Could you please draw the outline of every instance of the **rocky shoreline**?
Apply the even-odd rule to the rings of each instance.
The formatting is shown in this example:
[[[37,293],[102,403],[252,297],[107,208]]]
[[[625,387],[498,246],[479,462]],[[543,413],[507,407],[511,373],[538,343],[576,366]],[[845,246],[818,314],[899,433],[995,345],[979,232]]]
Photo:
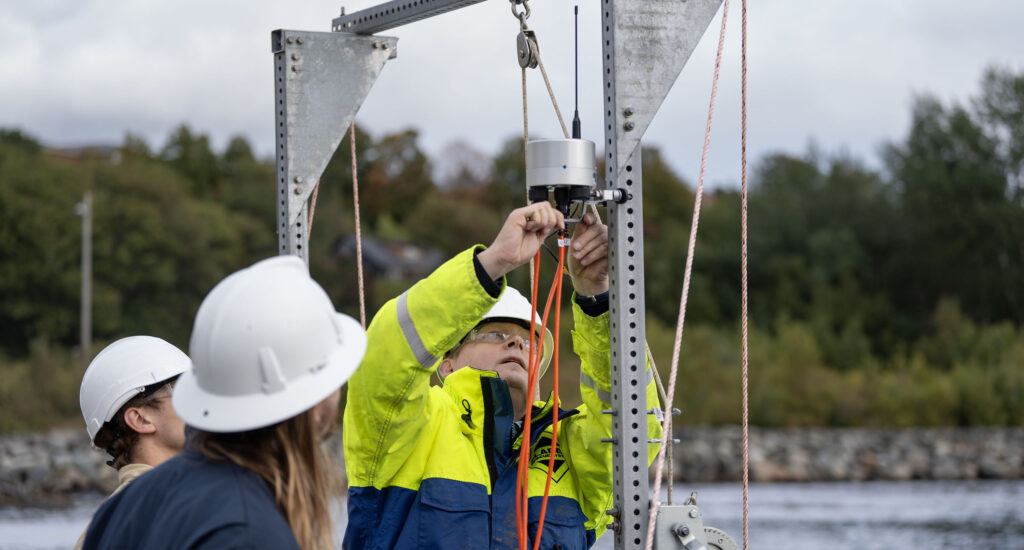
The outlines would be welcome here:
[[[1024,479],[1024,428],[971,428],[878,430],[874,429],[769,429],[751,428],[750,433],[750,478],[754,481],[773,482],[905,480]],[[50,432],[0,435],[0,506],[35,507],[56,507],[68,505],[74,495],[84,492],[108,493],[116,486],[116,472],[105,465],[106,455],[90,448],[84,430],[55,430]],[[741,430],[737,427],[699,428],[677,428],[675,436],[681,440],[673,452],[675,482],[710,482],[739,480],[741,475]],[[331,455],[340,458],[340,436],[336,434],[329,443]]]
[[[750,480],[764,482],[798,482],[821,481],[1018,479],[1024,478],[1024,428],[998,428],[827,429],[823,428],[786,429],[751,429],[749,435]],[[681,440],[673,449],[676,482],[736,481],[741,478],[742,436],[739,427],[718,428],[679,428],[674,435]]]

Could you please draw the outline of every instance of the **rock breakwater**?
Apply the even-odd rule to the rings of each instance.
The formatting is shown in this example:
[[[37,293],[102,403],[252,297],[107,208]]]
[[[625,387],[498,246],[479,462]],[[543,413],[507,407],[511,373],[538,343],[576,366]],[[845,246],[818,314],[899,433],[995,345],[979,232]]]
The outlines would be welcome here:
[[[772,429],[752,428],[750,432],[750,476],[752,481],[847,481],[924,479],[945,480],[986,478],[997,479],[1024,479],[1024,428],[850,429]],[[38,433],[0,435],[0,506],[66,506],[72,494],[91,491],[108,494],[117,484],[116,472],[105,464],[107,455],[91,447],[83,430],[64,429]],[[739,481],[741,474],[741,430],[737,427],[696,428],[685,427],[676,429],[676,437],[682,441],[673,448],[675,482]],[[340,434],[336,434],[328,443],[330,455],[338,460],[338,466],[343,471]]]

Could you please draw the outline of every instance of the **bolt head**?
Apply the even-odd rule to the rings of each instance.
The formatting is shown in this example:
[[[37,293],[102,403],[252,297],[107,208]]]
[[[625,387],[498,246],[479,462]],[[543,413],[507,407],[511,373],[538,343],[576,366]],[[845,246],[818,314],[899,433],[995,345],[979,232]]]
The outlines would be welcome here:
[[[293,53],[290,58],[294,61],[299,61],[300,57],[297,53]]]
[[[379,42],[373,42],[372,47],[374,49],[378,49],[380,46]]]
[[[698,511],[695,509],[691,509],[688,514],[690,518],[696,519],[698,516]]]
[[[301,45],[304,43],[304,39],[301,37],[297,37],[296,39],[296,43],[300,45]]]
[[[629,117],[633,116],[634,112],[635,111],[631,108],[626,107],[623,112],[624,116]]]
[[[627,131],[631,131],[635,129],[635,124],[632,122],[626,122],[624,125],[624,129]]]
[[[294,43],[294,39],[292,37],[289,37],[285,39],[287,44],[292,44]]]
[[[303,183],[303,178],[300,176],[296,176],[294,179],[295,183],[299,184]]]
[[[296,187],[295,185],[294,191],[293,191],[295,195],[301,195],[303,192],[302,186],[301,185],[297,185]]]

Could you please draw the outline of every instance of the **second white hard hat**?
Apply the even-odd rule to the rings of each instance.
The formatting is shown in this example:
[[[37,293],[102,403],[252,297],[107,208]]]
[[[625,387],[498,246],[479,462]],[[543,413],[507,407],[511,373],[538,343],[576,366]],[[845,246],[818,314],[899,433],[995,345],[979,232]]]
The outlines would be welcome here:
[[[481,319],[478,325],[488,322],[510,321],[518,324],[529,330],[530,326],[531,312],[533,312],[535,323],[534,330],[539,331],[542,321],[540,314],[533,311],[531,302],[524,297],[514,288],[507,286],[499,299],[495,304]],[[552,333],[549,329],[545,328],[539,377],[545,374],[550,364],[553,352],[553,338]],[[549,317],[549,323],[553,321]]]
[[[356,370],[366,350],[366,335],[360,324],[349,316],[336,312],[327,294],[309,275],[307,265],[297,256],[280,256],[256,263],[225,278],[205,298],[197,313],[190,342],[193,368],[182,375],[173,394],[174,409],[188,425],[210,432],[241,432],[268,426],[295,416],[309,409],[339,388]]]
[[[91,442],[104,423],[110,421],[120,408],[128,401],[145,390],[147,386],[171,380],[187,370],[190,363],[189,357],[176,347],[162,339],[150,336],[131,336],[115,341],[102,350],[90,363],[83,377],[80,389],[80,407],[87,426],[87,432]]]

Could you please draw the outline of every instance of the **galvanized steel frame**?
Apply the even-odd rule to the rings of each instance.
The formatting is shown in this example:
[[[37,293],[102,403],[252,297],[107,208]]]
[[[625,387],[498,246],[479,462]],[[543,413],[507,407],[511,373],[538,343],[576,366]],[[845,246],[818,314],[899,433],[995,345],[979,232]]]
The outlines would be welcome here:
[[[611,354],[611,400],[613,460],[614,497],[613,522],[616,549],[642,549],[645,540],[649,505],[646,383],[649,379],[646,369],[641,144],[641,138],[723,0],[601,0],[606,187],[624,190],[627,199],[622,203],[608,202]],[[279,48],[277,33],[292,33],[296,31],[275,31],[275,61],[278,146],[278,191],[281,252],[306,254],[305,218],[311,184],[303,187],[305,177],[318,178],[341,138],[329,140],[329,152],[298,164],[319,169],[300,172],[293,161],[295,148],[288,142],[293,136],[293,97],[299,93],[281,79],[295,65],[286,44]],[[478,3],[484,0],[396,0],[332,20],[332,32],[354,40],[370,40],[364,46],[369,48],[374,39],[355,35],[377,32]],[[346,112],[352,113],[340,128],[344,131],[379,71],[374,61],[349,70],[368,83]],[[333,104],[308,106],[314,116],[338,108]],[[372,59],[364,48],[363,57]]]

